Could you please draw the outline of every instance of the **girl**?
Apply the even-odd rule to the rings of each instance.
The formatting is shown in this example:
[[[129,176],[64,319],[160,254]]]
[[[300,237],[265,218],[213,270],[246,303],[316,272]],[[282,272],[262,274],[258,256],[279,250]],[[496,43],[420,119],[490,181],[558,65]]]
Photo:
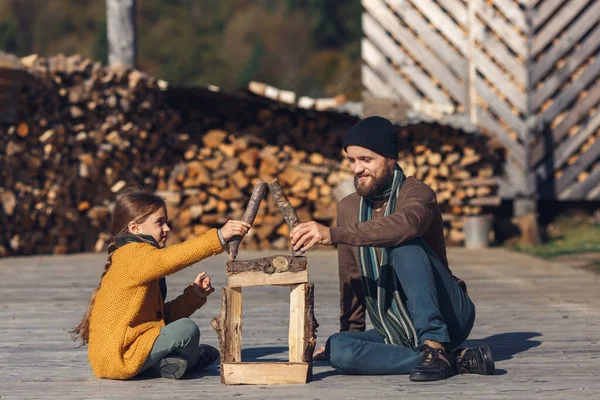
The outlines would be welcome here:
[[[95,376],[100,378],[129,379],[148,369],[165,378],[179,379],[187,369],[202,369],[214,362],[219,354],[215,348],[205,345],[199,346],[200,331],[197,325],[189,318],[192,313],[206,303],[208,295],[214,291],[209,278],[204,272],[200,273],[192,285],[188,286],[180,296],[170,302],[164,302],[166,294],[165,276],[172,274],[205,258],[222,252],[227,241],[234,236],[245,236],[251,226],[241,221],[229,221],[219,230],[213,229],[200,236],[165,249],[169,229],[165,202],[156,195],[138,190],[128,190],[117,197],[112,219],[112,234],[115,239],[108,247],[108,259],[98,287],[93,293],[85,316],[72,333],[88,346],[88,357]]]

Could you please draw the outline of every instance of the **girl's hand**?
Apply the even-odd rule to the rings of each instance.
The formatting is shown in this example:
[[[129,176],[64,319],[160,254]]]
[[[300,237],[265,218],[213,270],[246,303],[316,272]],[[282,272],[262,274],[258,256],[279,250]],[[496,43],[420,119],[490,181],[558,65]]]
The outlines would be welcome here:
[[[247,234],[249,229],[250,229],[251,225],[245,222],[241,221],[229,220],[221,229],[221,234],[223,235],[223,239],[227,242],[234,236],[239,236],[242,238]]]
[[[215,289],[211,285],[211,278],[206,276],[206,272],[201,272],[194,281],[193,285],[193,289],[198,296],[202,298],[207,298]]]

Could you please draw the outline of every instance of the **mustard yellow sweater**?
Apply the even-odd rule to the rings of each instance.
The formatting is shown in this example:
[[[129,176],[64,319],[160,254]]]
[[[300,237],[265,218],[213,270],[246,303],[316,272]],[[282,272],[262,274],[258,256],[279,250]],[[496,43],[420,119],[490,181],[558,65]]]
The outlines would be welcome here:
[[[158,249],[146,243],[130,243],[116,250],[113,255],[112,264],[102,280],[90,318],[88,357],[95,376],[99,378],[126,379],[133,377],[139,372],[163,326],[180,318],[188,317],[206,302],[195,294],[190,284],[181,296],[167,303],[163,303],[158,282],[159,278],[172,274],[205,258],[224,251],[215,228],[198,237],[164,249]]]

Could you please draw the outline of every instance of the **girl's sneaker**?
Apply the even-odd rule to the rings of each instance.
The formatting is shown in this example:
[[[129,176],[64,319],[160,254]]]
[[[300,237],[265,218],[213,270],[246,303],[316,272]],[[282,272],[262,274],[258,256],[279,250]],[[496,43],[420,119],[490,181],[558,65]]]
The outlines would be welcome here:
[[[186,359],[181,357],[171,356],[167,356],[162,359],[156,364],[152,367],[157,375],[158,376],[169,379],[174,379],[178,380],[183,376],[187,368],[188,364]]]
[[[196,370],[202,370],[208,367],[216,361],[219,357],[219,350],[212,346],[205,344],[201,344],[198,349],[198,360],[193,368]]]

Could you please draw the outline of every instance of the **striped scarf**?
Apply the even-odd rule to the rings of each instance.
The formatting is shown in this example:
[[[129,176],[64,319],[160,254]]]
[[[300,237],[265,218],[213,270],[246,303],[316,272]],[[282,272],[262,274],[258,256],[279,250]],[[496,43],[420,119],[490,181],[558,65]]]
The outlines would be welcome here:
[[[367,311],[374,327],[385,339],[385,343],[412,348],[418,347],[418,338],[414,327],[405,305],[401,298],[401,288],[386,251],[382,252],[380,263],[378,263],[377,250],[373,247],[361,246],[359,250],[359,264],[366,301]],[[398,193],[405,179],[402,169],[396,164],[391,184],[382,189],[382,193],[388,195],[382,199],[389,199],[384,216],[389,215],[395,211]],[[372,200],[381,197],[376,195],[369,199],[361,198],[359,212],[359,222],[371,221],[372,211]]]
[[[137,234],[128,233],[128,234],[117,236],[115,240],[117,249],[127,244],[132,243],[146,243],[151,245],[157,248],[160,248],[159,244],[156,241],[151,235]],[[163,301],[164,302],[166,298],[167,292],[166,277],[159,278],[159,285]]]

